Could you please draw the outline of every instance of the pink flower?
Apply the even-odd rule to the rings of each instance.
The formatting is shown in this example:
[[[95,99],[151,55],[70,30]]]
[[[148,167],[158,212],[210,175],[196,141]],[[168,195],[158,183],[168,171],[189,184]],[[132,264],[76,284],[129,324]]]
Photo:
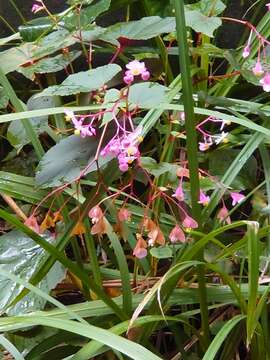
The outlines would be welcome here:
[[[217,214],[217,218],[221,221],[225,221],[228,225],[231,224],[231,220],[229,216],[227,215],[229,214],[228,210],[224,204],[223,207],[219,210]]]
[[[123,78],[124,82],[128,85],[132,83],[134,81],[134,77],[128,70],[127,72],[126,70],[125,75]]]
[[[169,238],[172,243],[181,242],[181,243],[185,243],[186,240],[185,235],[182,229],[177,225],[170,231]]]
[[[250,46],[248,45],[246,46],[245,47],[242,54],[243,58],[247,58],[250,54]]]
[[[260,84],[262,84],[263,88],[264,91],[269,92],[270,92],[270,73],[267,72],[264,77],[260,80]]]
[[[186,214],[186,215],[182,223],[182,225],[186,228],[196,228],[198,227],[198,223],[191,217]]]
[[[144,62],[141,62],[137,60],[133,60],[126,65],[127,70],[123,79],[126,84],[131,84],[134,80],[134,76],[141,76],[142,80],[146,81],[147,80],[150,78],[150,73],[147,69]]]
[[[270,3],[267,3],[266,6],[268,11],[270,11]]]
[[[137,243],[133,251],[133,255],[140,259],[141,259],[147,256],[147,244],[146,242],[140,234],[136,234],[137,238]]]
[[[206,195],[203,191],[200,191],[200,195],[198,203],[204,205],[202,206],[207,206],[210,200],[210,197]]]
[[[178,200],[180,201],[184,201],[184,194],[182,185],[181,182],[177,188],[176,187],[175,193],[171,196],[174,197]]]
[[[103,216],[103,212],[101,208],[97,205],[90,209],[90,210],[88,214],[88,216],[92,219],[92,223],[94,224],[98,222]]]
[[[124,172],[128,170],[129,166],[132,162],[140,157],[140,152],[138,146],[142,139],[141,133],[142,129],[141,127],[137,127],[134,131],[129,133],[127,132],[117,138],[113,137],[106,146],[102,149],[101,153],[102,157],[110,154],[118,158],[119,165],[119,169]]]
[[[120,222],[129,221],[131,220],[131,214],[129,210],[124,208],[121,208],[118,213],[118,218]]]
[[[243,201],[245,197],[243,194],[235,192],[231,192],[230,194],[232,199],[232,206],[234,206],[239,203]]]
[[[31,9],[32,12],[35,13],[36,13],[44,9],[44,6],[40,0],[35,0],[42,4],[43,5],[39,5],[35,3],[34,3]]]
[[[142,80],[146,81],[149,80],[150,76],[150,72],[146,70],[147,71],[142,72],[141,75]]]
[[[66,115],[66,120],[68,121],[72,121],[73,124],[75,129],[74,132],[75,135],[78,135],[84,138],[87,136],[92,136],[96,135],[96,131],[94,127],[93,128],[92,123],[88,124],[83,124],[84,120],[84,118],[77,119],[76,115],[71,111],[67,109],[67,110],[64,111]]]
[[[255,76],[261,76],[264,72],[263,68],[259,60],[258,60],[255,65],[252,69],[252,73],[253,72]]]

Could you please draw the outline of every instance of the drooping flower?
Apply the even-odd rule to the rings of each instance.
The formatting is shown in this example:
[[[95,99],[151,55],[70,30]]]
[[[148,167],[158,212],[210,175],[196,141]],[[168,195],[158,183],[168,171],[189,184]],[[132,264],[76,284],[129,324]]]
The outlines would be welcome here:
[[[144,221],[144,225],[145,229],[148,233],[148,244],[151,246],[156,245],[154,244],[165,245],[165,238],[161,230],[157,224],[152,220],[148,218],[147,217]]]
[[[186,239],[185,235],[183,231],[180,227],[181,226],[176,225],[171,231],[169,235],[169,238],[172,243],[181,242],[181,243],[185,243]]]
[[[180,183],[176,189],[174,194],[171,196],[174,197],[179,201],[184,201],[184,193],[181,181]]]
[[[127,70],[123,79],[126,84],[129,84],[133,82],[135,76],[141,76],[142,80],[147,81],[150,77],[150,73],[147,69],[144,62],[141,62],[137,60],[133,60],[126,65]]]
[[[242,54],[243,58],[247,58],[250,54],[250,46],[248,45],[246,46],[245,46],[243,51]]]
[[[235,192],[231,192],[230,194],[232,199],[232,206],[234,206],[239,203],[240,203],[244,200],[245,196],[243,194]]]
[[[141,259],[147,256],[147,244],[146,242],[141,235],[142,234],[136,234],[137,240],[137,241],[136,245],[133,251],[133,255],[140,259]]]
[[[129,210],[125,208],[121,208],[118,213],[118,218],[120,222],[129,221],[131,220],[131,214]]]
[[[266,6],[268,11],[270,11],[270,3],[267,3]]]
[[[202,190],[200,190],[200,194],[198,203],[204,205],[202,206],[207,206],[210,200],[210,197],[205,194]]]
[[[217,216],[217,220],[218,218],[221,222],[224,221],[229,225],[230,223],[231,225],[231,220],[229,216],[227,215],[229,214],[228,210],[225,205],[225,203],[222,208],[218,211]]]
[[[198,225],[197,221],[193,219],[193,218],[186,214],[184,219],[182,223],[182,225],[186,228],[191,228],[191,229],[199,227],[198,226]]]
[[[258,59],[255,65],[252,69],[252,73],[253,72],[255,76],[261,76],[264,72],[263,68],[260,61]]]
[[[264,91],[269,92],[270,92],[270,73],[268,72],[267,72],[264,77],[260,80],[260,84],[262,84],[263,88]]]
[[[88,215],[91,219],[93,224],[94,224],[91,230],[91,234],[96,234],[100,235],[105,233],[106,231],[106,227],[104,219],[104,215],[102,209],[97,205],[96,205],[89,211]]]
[[[27,218],[25,222],[23,223],[27,226],[32,230],[37,233],[39,234],[40,233],[40,229],[39,225],[35,216],[32,215],[28,218]]]

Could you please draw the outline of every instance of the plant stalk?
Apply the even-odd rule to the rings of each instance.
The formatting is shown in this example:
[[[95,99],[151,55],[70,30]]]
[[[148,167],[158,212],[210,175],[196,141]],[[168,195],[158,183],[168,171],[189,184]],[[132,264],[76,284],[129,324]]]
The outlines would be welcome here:
[[[198,201],[200,188],[199,177],[197,151],[197,139],[196,126],[194,112],[193,92],[190,68],[189,50],[188,46],[187,37],[184,8],[184,1],[174,0],[177,36],[178,40],[179,62],[182,80],[183,96],[183,100],[185,115],[185,126],[186,134],[187,154],[190,176],[190,187],[192,210],[192,216],[198,223],[200,227],[201,224],[200,218],[201,210]],[[206,350],[210,342],[208,311],[207,306],[204,270],[201,266],[198,266],[198,277],[201,317],[203,334],[201,340],[202,350]],[[203,252],[199,256],[199,260],[203,259]]]

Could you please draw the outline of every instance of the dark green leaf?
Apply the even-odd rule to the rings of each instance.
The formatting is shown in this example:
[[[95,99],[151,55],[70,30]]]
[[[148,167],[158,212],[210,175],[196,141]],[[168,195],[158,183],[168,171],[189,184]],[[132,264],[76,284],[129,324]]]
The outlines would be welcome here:
[[[50,18],[48,17],[43,17],[41,18],[34,19],[28,22],[27,24],[19,26],[19,31],[21,36],[24,41],[28,42],[32,42],[36,40],[41,36],[48,31],[52,31],[54,24]]]
[[[25,145],[31,142],[31,139],[28,138],[24,128],[21,121],[19,120],[15,122],[11,122],[8,129],[7,136],[8,140],[12,146],[19,150]],[[27,109],[29,110],[44,109],[49,108],[54,106],[54,101],[52,97],[44,97],[36,98],[32,96],[27,103]],[[46,115],[44,116],[36,117],[29,120],[34,130],[38,135],[46,131],[48,127],[48,116]]]
[[[71,31],[75,30],[77,28],[83,29],[84,30],[88,28],[91,24],[99,15],[108,10],[110,6],[111,0],[100,0],[98,2],[80,10],[79,14],[78,14],[76,9],[72,12],[68,13],[64,18],[64,24],[67,29]]]
[[[73,181],[79,176],[81,171],[89,164],[92,163],[84,174],[97,170],[96,165],[94,161],[94,157],[98,146],[99,138],[95,137],[90,137],[82,138],[76,135],[72,135],[62,140],[47,152],[39,163],[39,169],[36,175],[36,182],[43,187],[52,187],[61,185],[68,182]],[[112,159],[110,156],[100,156],[99,161],[99,167],[105,164]]]
[[[209,155],[209,170],[212,175],[215,175],[221,178],[229,167],[233,160],[239,155],[240,151],[235,149],[224,149],[220,150],[217,150]],[[231,185],[233,187],[236,189],[240,189],[253,188],[254,186],[255,175],[257,172],[257,162],[255,157],[251,156],[243,166],[242,170],[241,170],[236,178]]]

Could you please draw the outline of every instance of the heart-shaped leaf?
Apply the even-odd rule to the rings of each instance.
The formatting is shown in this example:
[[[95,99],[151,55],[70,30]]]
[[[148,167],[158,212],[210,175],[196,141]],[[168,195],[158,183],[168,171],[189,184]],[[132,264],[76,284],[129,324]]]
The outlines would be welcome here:
[[[36,175],[36,180],[37,184],[45,188],[59,186],[65,183],[73,181],[79,176],[81,172],[87,165],[91,164],[84,174],[94,171],[97,169],[94,159],[99,141],[99,137],[90,137],[82,138],[76,135],[72,135],[64,139],[54,146],[44,155],[39,164],[38,169],[39,169]],[[99,163],[99,167],[107,163],[111,160],[111,156],[100,156],[98,161]]]

